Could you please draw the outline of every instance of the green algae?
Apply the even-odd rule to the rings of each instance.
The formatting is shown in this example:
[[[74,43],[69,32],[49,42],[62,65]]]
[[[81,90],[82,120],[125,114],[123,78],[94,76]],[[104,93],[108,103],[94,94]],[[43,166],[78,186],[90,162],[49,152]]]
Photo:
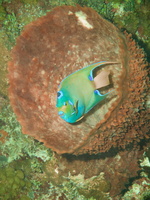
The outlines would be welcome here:
[[[7,15],[3,21],[3,29],[2,31],[4,32],[5,36],[6,45],[9,50],[15,45],[16,39],[20,34],[21,31],[23,30],[24,26],[28,24],[33,21],[39,17],[44,15],[45,13],[45,11],[41,10],[42,9],[38,6],[34,6],[32,5],[28,4],[23,6],[18,10],[18,13],[16,14],[13,12]]]
[[[7,45],[8,49],[12,49],[11,48],[15,43],[16,39],[19,35],[20,33],[20,29],[18,28],[18,24],[16,16],[14,13],[10,13],[12,14],[8,14],[3,22],[3,31],[5,32],[7,39]]]
[[[5,156],[1,155],[0,158],[0,167],[6,165],[8,161],[8,158]]]
[[[2,20],[3,21],[5,18],[7,13],[6,12],[5,8],[1,5],[0,6],[0,24]]]
[[[150,191],[148,191],[144,193],[142,198],[144,198],[141,200],[149,200],[150,198]]]
[[[27,4],[33,5],[37,5],[38,1],[39,0],[31,0],[33,1],[29,0],[21,0],[22,3]]]

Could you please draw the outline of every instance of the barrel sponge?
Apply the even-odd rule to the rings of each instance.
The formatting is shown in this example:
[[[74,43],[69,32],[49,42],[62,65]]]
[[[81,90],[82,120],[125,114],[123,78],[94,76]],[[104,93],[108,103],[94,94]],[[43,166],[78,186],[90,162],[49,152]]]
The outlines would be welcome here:
[[[112,147],[118,147],[125,148],[125,146],[131,143],[136,146],[140,140],[149,137],[147,133],[149,129],[148,116],[148,111],[145,107],[148,93],[148,74],[147,65],[144,52],[138,46],[129,34],[120,32],[113,24],[104,19],[92,9],[85,7],[61,6],[55,8],[45,16],[41,17],[26,26],[21,34],[18,38],[15,46],[12,51],[12,59],[9,63],[9,95],[11,104],[22,127],[22,133],[30,135],[42,142],[48,147],[60,154],[65,153],[81,154],[84,153],[95,153],[108,151]],[[65,122],[58,115],[56,105],[56,96],[59,84],[66,76],[81,68],[93,63],[101,61],[113,61],[120,64],[107,66],[112,73],[111,77],[115,91],[114,96],[111,96],[91,110],[80,122],[73,125]]]

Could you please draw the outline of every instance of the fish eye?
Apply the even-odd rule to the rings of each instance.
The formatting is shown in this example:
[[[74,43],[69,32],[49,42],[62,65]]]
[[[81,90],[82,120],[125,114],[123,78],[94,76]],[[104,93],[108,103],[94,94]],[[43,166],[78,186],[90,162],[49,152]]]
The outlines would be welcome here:
[[[63,96],[63,92],[62,91],[58,91],[57,94],[57,98],[59,99]]]

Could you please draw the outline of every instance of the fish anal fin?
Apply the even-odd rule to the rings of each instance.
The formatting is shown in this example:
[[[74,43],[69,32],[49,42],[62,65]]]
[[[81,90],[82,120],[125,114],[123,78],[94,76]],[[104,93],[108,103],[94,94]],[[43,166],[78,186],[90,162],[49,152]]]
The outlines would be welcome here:
[[[99,74],[94,77],[94,81],[95,87],[96,89],[100,89],[101,88],[109,85],[110,83],[109,77],[110,71],[103,69],[105,70],[102,70]]]

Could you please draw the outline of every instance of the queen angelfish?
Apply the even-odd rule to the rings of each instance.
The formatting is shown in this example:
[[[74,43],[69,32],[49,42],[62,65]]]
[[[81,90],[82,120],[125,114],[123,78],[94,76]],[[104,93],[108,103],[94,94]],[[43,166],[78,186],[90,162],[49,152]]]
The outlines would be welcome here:
[[[108,64],[111,64],[116,62],[111,62],[103,61],[101,62],[95,63],[85,67],[69,75],[65,78],[62,81],[59,86],[59,90],[57,93],[57,101],[56,106],[58,109],[58,115],[67,122],[72,123],[74,123],[78,121],[83,118],[86,113],[87,113],[96,105],[101,101],[104,100],[109,93],[103,94],[97,89],[104,86],[106,86],[109,84],[108,77],[109,73],[103,70],[100,74],[98,78],[97,77],[97,83],[93,81],[96,80],[93,75],[93,70],[98,67]]]

